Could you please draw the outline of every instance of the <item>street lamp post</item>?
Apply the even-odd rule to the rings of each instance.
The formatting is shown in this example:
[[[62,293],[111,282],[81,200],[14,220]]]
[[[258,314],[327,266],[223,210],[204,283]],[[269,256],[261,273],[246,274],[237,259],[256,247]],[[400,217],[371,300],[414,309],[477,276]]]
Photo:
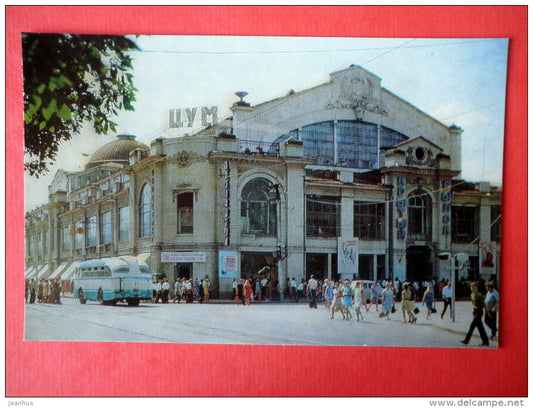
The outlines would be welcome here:
[[[286,280],[286,274],[283,268],[282,262],[287,256],[287,250],[286,245],[282,243],[282,239],[283,235],[282,230],[282,216],[281,212],[282,208],[281,203],[281,192],[282,188],[280,184],[273,184],[271,187],[271,191],[274,195],[277,204],[276,207],[277,237],[276,252],[275,257],[277,261],[278,276],[279,284],[280,300],[285,301]]]
[[[455,267],[456,267],[455,257],[450,254],[450,269],[451,273],[452,289],[452,295],[451,310],[452,322],[455,322],[455,313],[456,291]]]
[[[449,269],[451,274],[450,279],[452,286],[452,300],[450,305],[451,309],[452,322],[455,322],[455,314],[456,292],[456,271],[457,267],[462,268],[468,260],[468,255],[464,253],[458,253],[454,255],[448,252],[445,252],[438,255],[439,259],[444,260],[449,260],[450,264]]]
[[[286,282],[286,275],[283,268],[282,264],[283,260],[287,258],[287,247],[283,244],[279,243],[275,246],[277,247],[276,255],[278,271],[279,288],[280,294],[280,300],[283,301],[285,300]]]

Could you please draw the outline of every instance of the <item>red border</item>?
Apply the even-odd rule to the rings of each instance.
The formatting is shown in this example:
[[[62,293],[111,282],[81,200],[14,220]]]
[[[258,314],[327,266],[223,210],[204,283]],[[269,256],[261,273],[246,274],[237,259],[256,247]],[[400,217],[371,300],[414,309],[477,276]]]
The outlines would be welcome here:
[[[247,6],[109,6],[6,6],[6,212],[9,237],[6,241],[6,306],[6,397],[66,396],[442,396],[527,396],[527,232],[526,227],[527,111],[527,6]],[[498,350],[433,349],[352,347],[304,347],[97,343],[23,342],[24,304],[23,300],[24,242],[24,219],[22,97],[20,33],[25,31],[113,34],[174,34],[383,37],[497,37],[510,39],[504,166],[503,240],[501,290],[503,301],[501,333],[503,339]],[[170,356],[181,355],[178,365]]]

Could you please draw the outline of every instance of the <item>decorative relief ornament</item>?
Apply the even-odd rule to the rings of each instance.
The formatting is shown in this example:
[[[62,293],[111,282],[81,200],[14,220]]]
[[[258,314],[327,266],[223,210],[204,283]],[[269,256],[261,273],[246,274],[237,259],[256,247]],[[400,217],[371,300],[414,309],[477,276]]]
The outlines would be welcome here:
[[[367,78],[366,80],[358,77],[359,76],[347,76],[341,81],[340,88],[340,93],[338,98],[335,102],[327,104],[327,109],[353,109],[357,119],[362,120],[365,112],[372,112],[379,115],[388,116],[388,113],[380,106],[376,97],[375,96],[375,85]]]
[[[414,164],[415,165],[432,165],[434,160],[433,154],[431,150],[421,146],[412,147],[412,146],[407,149],[406,155],[406,164],[410,165]]]
[[[183,152],[179,152],[171,157],[172,159],[176,160],[178,166],[183,167],[189,167],[193,161],[198,161],[199,157],[196,153],[192,152],[182,151]]]

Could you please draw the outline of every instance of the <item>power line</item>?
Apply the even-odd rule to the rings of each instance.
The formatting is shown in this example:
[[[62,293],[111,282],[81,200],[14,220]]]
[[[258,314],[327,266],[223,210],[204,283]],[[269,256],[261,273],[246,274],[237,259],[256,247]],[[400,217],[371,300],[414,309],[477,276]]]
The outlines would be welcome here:
[[[396,47],[392,48],[385,52],[361,64],[361,66],[362,66],[380,58],[398,49],[402,48],[411,42],[415,41],[417,39],[411,39],[406,42]]]
[[[476,237],[469,243],[457,251],[453,251],[459,253],[464,252],[470,247],[477,241],[479,241],[483,233],[487,232],[495,224],[501,219],[502,215],[500,214],[490,223],[484,230],[480,232],[480,234]]]
[[[419,194],[409,196],[408,198],[413,198],[426,196],[443,191],[443,190],[447,190],[460,185],[466,183],[466,181],[462,180],[450,186],[441,188],[433,190]],[[397,199],[389,200],[368,201],[364,200],[354,200],[356,202],[363,203],[366,205],[379,205],[384,204],[393,203],[397,201]],[[323,200],[308,199],[309,202],[314,202],[324,204],[328,204],[332,205],[339,204],[334,202]],[[327,196],[334,198],[342,198],[342,196]],[[355,185],[354,188],[358,188]]]
[[[490,108],[497,105],[504,104],[505,100],[504,101],[500,101],[496,102],[486,105],[483,106],[473,110],[457,114],[441,119],[440,120],[441,122],[464,115],[477,112],[483,110]]]
[[[254,51],[188,51],[166,50],[156,50],[142,49],[132,52],[151,53],[176,54],[189,55],[258,55],[262,54],[266,55],[273,54],[305,54],[328,53],[351,52],[363,52],[385,50],[389,50],[384,55],[399,48],[413,49],[418,48],[429,48],[467,45],[479,43],[485,43],[495,41],[495,39],[485,39],[448,43],[430,44],[426,44],[406,46],[409,43],[417,39],[411,39],[399,46],[391,47],[377,47],[359,48],[337,49],[302,50],[274,50],[268,51],[264,50]]]

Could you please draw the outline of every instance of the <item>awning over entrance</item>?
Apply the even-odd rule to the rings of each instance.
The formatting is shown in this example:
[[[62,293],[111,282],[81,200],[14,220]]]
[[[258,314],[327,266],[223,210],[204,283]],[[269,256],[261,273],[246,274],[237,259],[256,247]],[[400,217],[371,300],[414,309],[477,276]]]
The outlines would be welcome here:
[[[29,269],[34,269],[27,273],[26,277],[29,278],[35,278],[40,279],[44,276],[42,275],[47,272],[49,267],[49,265],[48,264],[44,265],[39,265],[37,269],[36,269],[33,267]]]
[[[70,264],[70,265],[63,273],[61,277],[63,279],[61,280],[66,280],[71,279],[71,278],[76,270],[76,268],[79,264],[82,261],[75,261]]]
[[[56,268],[56,270],[47,278],[50,279],[54,279],[60,275],[63,270],[67,267],[68,263],[69,262],[65,262],[61,264]]]
[[[29,279],[30,278],[35,274],[35,266],[33,265],[26,269],[25,273],[25,277]]]

